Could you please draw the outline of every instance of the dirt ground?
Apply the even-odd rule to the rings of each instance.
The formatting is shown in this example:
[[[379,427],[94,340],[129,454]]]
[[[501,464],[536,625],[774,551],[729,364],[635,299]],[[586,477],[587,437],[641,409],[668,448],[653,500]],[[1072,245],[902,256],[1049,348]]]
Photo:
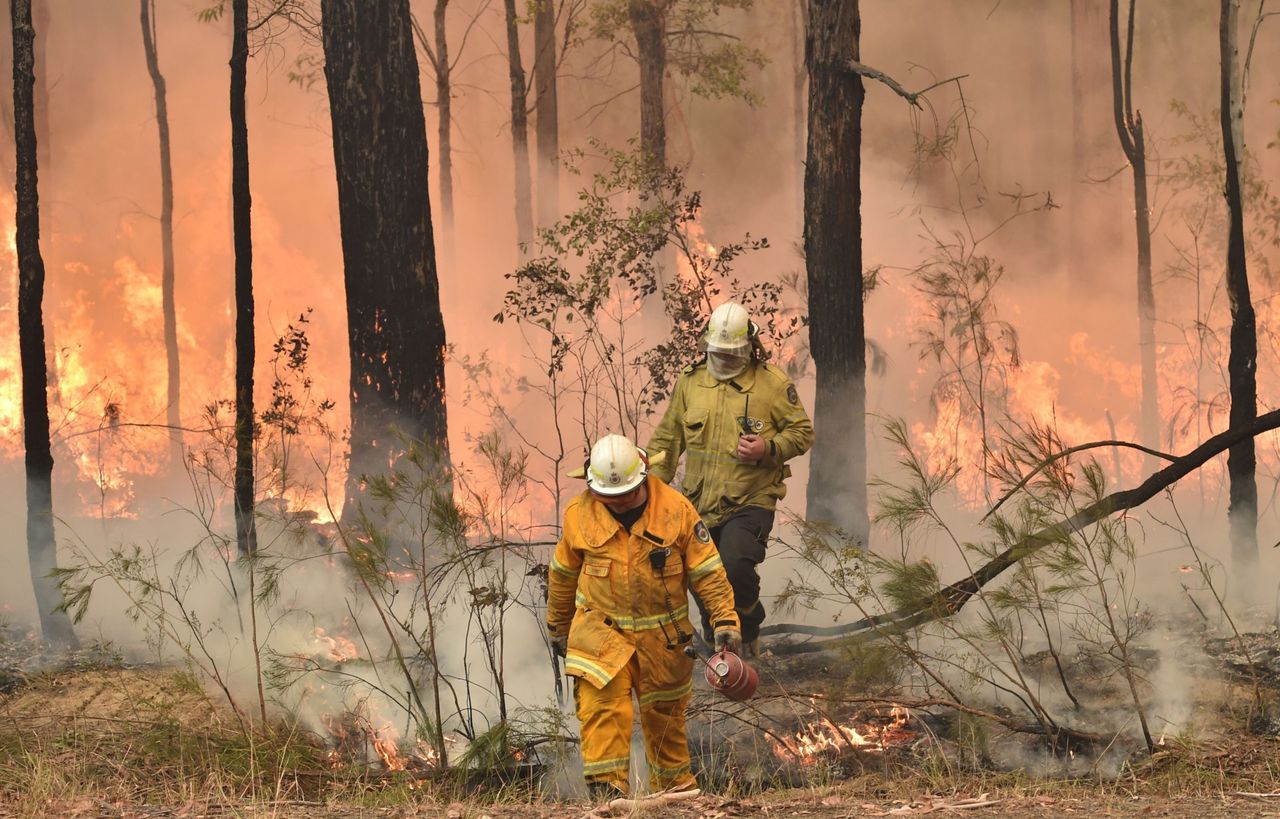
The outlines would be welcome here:
[[[383,808],[333,806],[317,802],[284,801],[259,804],[189,804],[170,807],[119,807],[85,799],[49,802],[47,815],[91,819],[193,819],[200,817],[233,817],[287,819],[329,819],[439,817],[446,819],[598,819],[608,816],[695,817],[710,819],[745,816],[835,819],[840,817],[971,816],[986,819],[1036,819],[1054,817],[1197,817],[1201,819],[1280,816],[1280,794],[1223,794],[1219,796],[1152,797],[1115,795],[1058,797],[1017,795],[921,796],[909,801],[869,801],[846,789],[837,788],[822,792],[778,793],[759,799],[726,800],[710,795],[680,804],[652,805],[633,810],[608,810],[581,803],[559,803],[504,805],[429,804]],[[0,804],[0,817],[8,815]]]
[[[117,817],[124,819],[211,817],[271,817],[275,819],[382,817],[601,819],[606,816],[698,817],[717,819],[742,816],[831,818],[935,815],[989,817],[1109,817],[1113,816],[1280,817],[1280,738],[1228,730],[1149,755],[1134,754],[1110,777],[1071,774],[1037,778],[1023,771],[997,772],[980,766],[929,773],[929,763],[956,759],[940,752],[945,739],[929,732],[921,716],[915,740],[868,763],[842,764],[824,786],[781,787],[788,779],[778,758],[764,776],[775,785],[734,799],[708,793],[687,801],[611,809],[580,801],[506,794],[500,801],[479,791],[464,791],[466,802],[448,800],[409,772],[388,775],[375,769],[337,774],[310,757],[282,761],[278,768],[239,778],[236,722],[224,702],[202,690],[190,675],[173,669],[125,667],[109,657],[80,657],[68,668],[10,671],[0,689],[0,817]],[[763,660],[761,697],[735,721],[719,713],[717,726],[732,725],[763,748],[768,766],[770,742],[760,740],[759,726],[786,714],[779,689],[826,677],[825,659],[811,656]],[[706,691],[693,709],[703,721],[725,702]],[[1205,713],[1226,726],[1220,698]],[[722,730],[713,741],[723,743],[734,735]]]

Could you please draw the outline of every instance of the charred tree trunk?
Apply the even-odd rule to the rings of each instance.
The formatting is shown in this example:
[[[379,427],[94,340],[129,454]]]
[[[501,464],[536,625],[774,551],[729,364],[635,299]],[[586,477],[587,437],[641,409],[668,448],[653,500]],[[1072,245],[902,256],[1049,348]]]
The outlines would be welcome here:
[[[1120,41],[1118,0],[1110,0],[1110,41],[1114,120],[1120,142],[1133,173],[1137,248],[1137,293],[1141,379],[1142,385],[1140,435],[1142,443],[1150,447],[1159,446],[1159,430],[1157,368],[1154,333],[1155,321],[1155,305],[1152,273],[1150,215],[1148,196],[1143,125],[1140,111],[1134,112],[1132,102],[1132,65],[1136,4],[1136,0],[1129,1],[1126,41],[1122,60]]]
[[[813,418],[817,437],[811,455],[807,518],[838,525],[864,545],[867,541],[865,396],[865,336],[862,275],[860,166],[861,120],[864,91],[861,77],[848,64],[859,59],[860,18],[858,0],[811,0],[806,50],[809,74],[809,94],[804,239],[809,299],[810,347],[816,371],[816,393]]]
[[[49,16],[48,0],[32,0],[31,7],[36,38],[34,45],[34,69],[36,81],[34,92],[34,110],[37,146],[37,156],[38,166],[49,173],[52,167],[51,154],[52,143],[49,126],[49,93],[47,63],[47,44]]]
[[[322,0],[322,31],[339,197],[351,365],[351,456],[345,517],[352,512],[362,475],[380,475],[403,453],[392,428],[426,444],[426,454],[441,471],[448,468],[444,362],[445,330],[441,311],[427,181],[428,153],[408,0]]]
[[[528,142],[528,112],[526,76],[523,67],[520,49],[518,23],[514,0],[504,0],[508,54],[508,61],[511,102],[511,124],[514,163],[515,207],[517,241],[521,248],[526,248],[532,240],[532,197]]]
[[[230,64],[231,74],[230,105],[231,129],[233,232],[236,315],[235,351],[235,441],[236,449],[234,486],[237,545],[241,556],[256,553],[256,527],[254,517],[254,471],[253,454],[254,432],[254,305],[252,280],[251,200],[249,182],[248,136],[245,104],[248,50],[248,0],[232,0],[233,40]]]
[[[640,146],[643,153],[656,169],[666,166],[666,136],[664,94],[664,79],[666,68],[666,18],[667,0],[630,0],[628,10],[633,33],[636,40],[640,79]]]
[[[451,66],[449,58],[446,22],[446,13],[449,0],[437,0],[434,11],[435,75],[438,121],[437,129],[438,139],[440,189],[445,249],[448,258],[452,258],[454,222],[451,134]]]
[[[534,13],[534,33],[535,55],[534,62],[537,157],[538,225],[544,229],[553,224],[559,216],[559,145],[556,33],[554,0],[539,0]]]
[[[161,185],[160,225],[162,249],[162,301],[163,325],[167,365],[167,418],[171,442],[171,461],[176,467],[183,459],[180,405],[180,364],[176,326],[174,238],[173,221],[173,178],[165,80],[159,69],[155,32],[155,11],[154,0],[140,0],[140,18],[147,69],[153,84],[158,132]]]
[[[56,566],[56,544],[52,506],[52,458],[47,389],[47,366],[42,305],[46,272],[39,244],[39,217],[37,151],[34,115],[34,33],[30,0],[12,0],[13,89],[16,154],[16,243],[19,283],[18,315],[22,389],[27,508],[27,539],[30,569],[42,633],[47,642],[73,647],[77,642],[68,614],[58,609],[63,600],[59,588],[51,575]]]
[[[1243,219],[1242,164],[1244,157],[1242,89],[1236,33],[1240,0],[1221,0],[1220,48],[1221,52],[1221,122],[1225,163],[1225,194],[1229,218],[1226,281],[1232,319],[1228,368],[1230,400],[1229,420],[1232,428],[1242,428],[1257,418],[1257,345],[1256,322],[1247,272]],[[1241,579],[1251,578],[1258,559],[1257,518],[1256,453],[1254,442],[1252,438],[1233,445],[1228,452],[1227,467],[1229,482],[1229,516],[1234,573]]]

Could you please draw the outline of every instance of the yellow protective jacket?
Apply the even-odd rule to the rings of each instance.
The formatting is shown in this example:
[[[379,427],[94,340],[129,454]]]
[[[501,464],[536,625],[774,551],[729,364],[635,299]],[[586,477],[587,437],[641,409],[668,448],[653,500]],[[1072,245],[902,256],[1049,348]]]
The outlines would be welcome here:
[[[688,617],[688,590],[691,585],[711,612],[716,631],[740,629],[732,593],[721,560],[708,531],[691,504],[677,491],[653,476],[647,477],[648,501],[644,513],[629,532],[587,491],[572,500],[565,512],[563,532],[550,563],[548,597],[548,630],[554,635],[569,634],[565,673],[585,679],[599,689],[604,686],[638,653],[643,674],[641,696],[676,697],[688,692],[693,662],[684,655],[676,633],[692,637],[693,629]],[[670,548],[660,575],[652,565],[651,551]]]
[[[742,374],[723,383],[711,376],[704,362],[687,368],[678,379],[667,410],[649,442],[648,453],[655,460],[660,452],[666,455],[651,471],[668,482],[673,478],[681,453],[688,453],[682,489],[708,525],[713,527],[735,509],[748,505],[773,510],[786,492],[784,480],[792,474],[785,462],[808,451],[814,440],[814,428],[790,380],[782,370],[763,362],[752,362]],[[738,460],[735,453],[745,417],[753,432],[768,440],[765,456],[757,465]]]

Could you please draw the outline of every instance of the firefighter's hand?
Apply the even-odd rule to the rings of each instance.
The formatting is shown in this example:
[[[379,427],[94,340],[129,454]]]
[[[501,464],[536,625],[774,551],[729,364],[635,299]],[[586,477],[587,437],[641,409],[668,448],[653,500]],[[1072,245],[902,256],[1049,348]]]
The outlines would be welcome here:
[[[768,441],[758,434],[744,434],[739,436],[736,454],[738,460],[749,463],[757,463],[761,461],[767,451]]]
[[[558,635],[552,634],[550,640],[552,650],[556,656],[565,657],[567,652],[567,635]]]
[[[741,632],[735,629],[725,629],[716,632],[714,638],[715,648],[717,652],[725,651],[735,654],[739,654],[741,650],[742,639]]]

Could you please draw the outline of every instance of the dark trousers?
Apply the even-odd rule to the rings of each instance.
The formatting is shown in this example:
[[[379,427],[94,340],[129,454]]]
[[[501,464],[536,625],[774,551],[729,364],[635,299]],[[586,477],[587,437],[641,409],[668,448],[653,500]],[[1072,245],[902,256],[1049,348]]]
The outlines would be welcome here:
[[[734,593],[735,607],[741,622],[743,643],[757,639],[766,613],[760,598],[760,579],[756,568],[765,559],[768,540],[776,514],[772,511],[749,505],[736,510],[709,531],[718,549]],[[703,631],[708,643],[712,643],[714,631],[709,614],[695,594],[702,621]]]

